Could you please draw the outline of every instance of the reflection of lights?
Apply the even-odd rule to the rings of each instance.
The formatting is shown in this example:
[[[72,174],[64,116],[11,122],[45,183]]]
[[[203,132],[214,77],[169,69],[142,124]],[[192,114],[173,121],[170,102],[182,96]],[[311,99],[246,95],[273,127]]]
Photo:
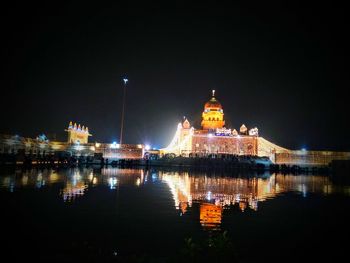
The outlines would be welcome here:
[[[303,197],[306,197],[307,193],[307,188],[305,184],[302,184],[302,188],[301,186],[302,190]]]
[[[141,179],[139,178],[137,178],[136,183],[135,182],[136,186],[140,186],[141,182]]]
[[[152,180],[154,183],[157,179],[157,177],[156,173],[153,173],[152,176]]]
[[[113,178],[109,178],[109,183],[110,189],[115,189],[115,187],[117,183],[117,178],[115,177],[111,177]]]
[[[22,184],[23,186],[27,185],[28,181],[28,176],[23,176],[22,179]]]
[[[253,201],[252,201],[251,205],[250,205],[253,210],[257,211],[258,209],[258,202],[259,201],[255,200]]]
[[[74,201],[74,199],[78,197],[83,196],[88,187],[88,186],[83,183],[84,182],[80,182],[76,185],[71,184],[73,183],[67,182],[66,186],[62,191],[62,196],[64,201],[67,202],[65,201],[71,202],[69,201]]]
[[[187,176],[182,177],[180,176],[176,176],[165,174],[162,176],[162,180],[166,182],[168,185],[172,194],[174,201],[176,210],[180,208],[180,202],[184,203],[188,203],[190,207],[192,203],[192,198],[190,188],[190,184],[189,177]]]
[[[91,181],[93,178],[93,172],[89,172],[91,173],[88,175],[89,180]]]
[[[36,187],[39,188],[43,185],[43,180],[42,173],[39,173],[36,179]]]
[[[245,202],[241,201],[243,202],[239,202],[239,207],[243,213],[245,211],[246,207],[247,206]]]
[[[150,145],[146,144],[145,146],[145,150],[150,150],[151,149]]]
[[[207,200],[211,200],[211,195],[212,195],[211,191],[208,191],[206,197]]]
[[[96,185],[98,181],[97,178],[98,177],[94,177],[92,181],[93,184]]]

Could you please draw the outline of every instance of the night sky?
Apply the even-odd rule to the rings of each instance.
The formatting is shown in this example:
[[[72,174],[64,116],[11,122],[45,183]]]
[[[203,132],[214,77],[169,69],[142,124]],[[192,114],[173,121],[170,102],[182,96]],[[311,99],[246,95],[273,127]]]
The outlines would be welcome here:
[[[155,147],[164,147],[169,143],[175,132],[177,124],[185,116],[199,129],[204,103],[210,99],[211,90],[215,88],[218,100],[223,104],[227,128],[238,128],[243,122],[248,128],[258,126],[260,135],[282,146],[292,149],[311,149],[350,150],[349,97],[345,93],[349,86],[349,53],[347,9],[343,6],[322,6],[321,1],[316,4],[304,5],[291,4],[283,7],[276,3],[269,4],[246,1],[247,6],[222,4],[201,1],[196,4],[180,3],[162,6],[148,2],[147,6],[142,6],[135,2],[127,6],[119,4],[100,6],[57,3],[56,7],[28,4],[3,7],[1,40],[2,48],[1,106],[0,133],[34,137],[41,133],[56,134],[58,140],[65,140],[66,136],[64,130],[71,120],[89,127],[92,134],[91,141],[110,142],[119,140],[122,94],[122,77],[126,74],[130,80],[127,88],[124,143],[148,143]]]

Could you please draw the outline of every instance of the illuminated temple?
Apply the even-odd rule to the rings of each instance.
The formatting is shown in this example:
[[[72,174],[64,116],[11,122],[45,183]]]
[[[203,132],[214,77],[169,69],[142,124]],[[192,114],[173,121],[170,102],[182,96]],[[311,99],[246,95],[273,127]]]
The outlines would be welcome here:
[[[178,124],[176,132],[171,142],[167,147],[160,150],[161,155],[172,154],[176,156],[197,157],[212,155],[241,155],[267,157],[274,163],[296,164],[317,165],[328,165],[332,160],[336,160],[350,159],[350,152],[317,151],[295,150],[290,150],[277,145],[259,136],[259,131],[257,127],[249,128],[242,124],[239,129],[229,128],[225,127],[224,113],[222,105],[215,96],[215,90],[213,90],[211,99],[204,104],[204,109],[202,114],[201,129],[197,129],[192,126],[186,117],[183,122]]]
[[[211,97],[204,105],[201,124],[199,129],[192,126],[189,120],[185,118],[178,126],[174,136],[168,147],[158,150],[152,149],[146,144],[128,144],[89,142],[89,137],[93,136],[88,127],[76,123],[70,122],[65,130],[68,136],[66,141],[58,141],[54,138],[48,138],[43,134],[33,138],[28,138],[15,135],[0,135],[0,163],[15,162],[19,164],[24,162],[29,155],[34,165],[41,157],[53,157],[56,161],[64,159],[68,156],[88,160],[92,163],[95,159],[99,164],[103,158],[106,163],[121,159],[129,159],[148,160],[149,156],[154,155],[174,157],[178,156],[190,158],[198,157],[211,158],[223,158],[235,156],[242,156],[249,161],[248,157],[266,157],[264,158],[250,158],[257,162],[261,162],[265,165],[273,164],[280,164],[306,166],[327,166],[334,160],[350,160],[350,152],[292,150],[284,148],[273,143],[260,136],[258,127],[248,127],[243,124],[238,128],[226,127],[223,107],[217,98],[214,89]]]

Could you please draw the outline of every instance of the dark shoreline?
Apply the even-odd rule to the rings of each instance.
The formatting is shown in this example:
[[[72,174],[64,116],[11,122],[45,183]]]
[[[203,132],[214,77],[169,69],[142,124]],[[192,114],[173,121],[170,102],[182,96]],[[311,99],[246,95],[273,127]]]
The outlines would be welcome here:
[[[88,157],[75,157],[55,158],[52,156],[36,157],[25,156],[21,158],[14,155],[3,155],[0,159],[0,168],[22,168],[26,169],[37,168],[59,168],[82,167],[92,167],[96,168],[109,167],[132,168],[142,167],[145,168],[155,168],[185,170],[208,171],[225,171],[238,173],[253,172],[260,174],[267,172],[273,173],[292,174],[316,174],[335,175],[343,179],[350,180],[350,160],[339,160],[333,161],[328,166],[310,165],[274,164],[266,157],[248,156],[230,156],[226,158],[197,157],[193,158],[182,157],[166,158],[142,159],[121,159],[112,161],[103,158],[99,159],[95,159]]]

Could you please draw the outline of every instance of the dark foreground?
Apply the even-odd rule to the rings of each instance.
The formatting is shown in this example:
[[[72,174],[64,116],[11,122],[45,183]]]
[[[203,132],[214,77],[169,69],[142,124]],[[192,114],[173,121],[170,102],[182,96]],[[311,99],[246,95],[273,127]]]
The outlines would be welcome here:
[[[304,262],[325,261],[344,262],[340,260],[348,256],[347,243],[342,240],[350,235],[349,222],[350,186],[333,183],[329,177],[321,175],[255,174],[242,174],[213,171],[208,173],[188,171],[106,168],[100,169],[82,168],[15,170],[2,171],[0,177],[0,205],[2,221],[1,250],[2,262],[6,259],[39,262],[223,262]]]

